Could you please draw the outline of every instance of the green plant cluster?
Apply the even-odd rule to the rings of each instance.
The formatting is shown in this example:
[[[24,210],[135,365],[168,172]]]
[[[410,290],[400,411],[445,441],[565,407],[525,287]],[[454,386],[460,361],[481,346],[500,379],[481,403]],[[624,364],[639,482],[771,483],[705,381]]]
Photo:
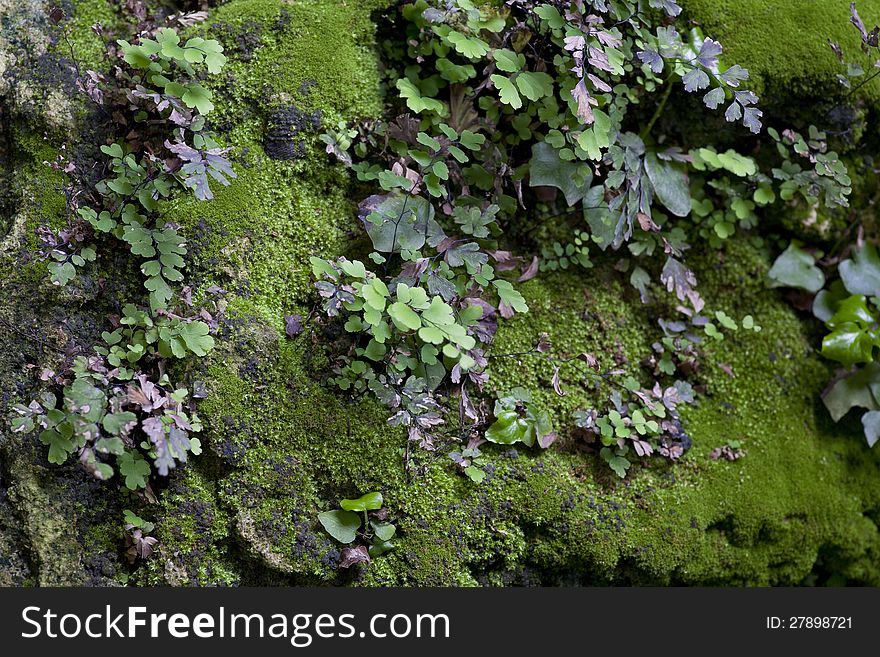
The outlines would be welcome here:
[[[838,277],[832,278],[816,263],[822,252],[809,252],[793,241],[776,260],[769,273],[770,286],[798,288],[816,296],[812,299],[812,312],[829,330],[822,340],[821,351],[823,356],[844,366],[823,394],[823,400],[832,418],[837,422],[853,408],[867,409],[861,416],[867,442],[872,447],[880,437],[880,367],[876,361],[877,351],[880,346],[880,255],[872,243],[867,241],[855,246],[850,257],[840,261],[836,267]]]
[[[78,247],[84,240],[65,236],[90,234],[105,248],[122,243],[139,261],[150,303],[144,306],[128,302],[90,356],[78,356],[68,370],[57,376],[63,390],[57,395],[48,390],[29,405],[15,405],[12,422],[14,432],[30,432],[39,427],[51,463],[62,464],[75,456],[97,479],[108,480],[117,472],[127,489],[147,489],[152,472],[165,475],[179,463],[201,452],[201,442],[193,435],[201,430],[201,422],[193,410],[193,395],[187,386],[173,383],[169,371],[173,362],[206,355],[214,348],[211,313],[191,311],[189,301],[174,303],[175,287],[183,283],[186,245],[176,226],[163,220],[159,203],[191,189],[200,201],[212,198],[208,177],[224,185],[236,174],[207,127],[206,116],[212,109],[211,92],[200,82],[205,73],[218,74],[226,61],[218,42],[194,37],[183,43],[175,30],[164,27],[141,36],[137,45],[120,39],[114,80],[89,70],[80,85],[118,140],[101,146],[107,175],[94,184],[75,162],[62,168],[71,177],[69,198],[79,198],[76,214],[81,222],[63,233],[63,239],[44,232],[44,240],[54,243],[49,268],[52,283],[63,286],[75,279],[75,268],[96,260],[98,246]],[[142,557],[149,544],[139,538],[137,553]]]
[[[516,396],[498,399],[492,424],[469,398],[468,383],[480,388],[488,378],[489,347],[496,322],[526,309],[513,285],[546,270],[593,266],[591,251],[626,248],[645,265],[633,265],[630,280],[646,303],[653,301],[652,287],[674,294],[677,312],[709,338],[721,339],[723,330],[737,330],[738,322],[716,311],[721,330],[705,314],[696,279],[683,260],[689,237],[707,237],[714,245],[734,233],[735,222],[746,229],[756,225],[755,207],[777,199],[751,157],[702,145],[673,145],[655,126],[677,81],[685,93],[701,92],[707,108],[726,107],[724,118],[759,133],[762,119],[755,94],[741,88],[749,73],[741,67],[722,64],[720,44],[674,22],[681,9],[673,2],[644,1],[628,6],[609,3],[590,8],[533,2],[500,6],[480,5],[464,0],[441,4],[421,0],[401,7],[397,18],[406,34],[406,46],[387,49],[388,76],[400,95],[400,115],[386,123],[338,127],[322,136],[328,151],[354,170],[360,180],[383,188],[361,204],[360,218],[374,249],[369,258],[380,268],[371,273],[361,262],[312,261],[327,315],[342,313],[346,331],[354,335],[353,345],[342,347],[333,383],[345,390],[372,390],[396,412],[391,421],[411,427],[411,438],[432,446],[429,429],[444,423],[435,391],[457,386],[464,416],[473,421],[471,432],[486,424],[485,439],[548,446],[555,433]],[[568,243],[556,240],[531,259],[505,250],[504,237],[522,230],[518,225],[526,214],[538,222],[545,216],[573,216],[581,221]],[[432,310],[455,334],[423,323]],[[657,98],[647,125],[641,108]],[[658,373],[676,373],[668,355]],[[666,259],[661,268],[651,264],[658,255]],[[462,332],[475,341],[455,342]],[[665,348],[671,351],[682,345],[669,341]]]
[[[495,401],[494,413],[495,421],[486,429],[485,438],[490,442],[507,445],[518,443],[531,447],[537,444],[543,448],[549,447],[557,437],[552,428],[551,420],[548,412],[533,408],[530,392],[521,388],[515,388]]]
[[[817,294],[813,306],[814,315],[824,322],[829,332],[823,339],[821,353],[826,357],[847,367],[823,394],[823,399],[833,419],[837,422],[853,408],[866,409],[860,414],[866,440],[871,447],[880,439],[880,367],[876,361],[877,351],[880,346],[880,256],[872,243],[866,242],[853,251],[852,257],[841,262],[838,266],[839,278]]]
[[[197,80],[202,66],[211,74],[218,74],[226,61],[218,42],[194,36],[181,47],[179,35],[169,27],[156,31],[156,39],[142,38],[137,46],[120,39],[122,58],[131,68],[127,80],[136,123],[150,125],[149,131],[156,132],[156,119],[168,132],[159,149],[151,149],[139,156],[122,143],[101,146],[101,151],[110,159],[109,168],[112,175],[97,183],[94,190],[100,196],[101,210],[83,205],[76,210],[98,233],[108,233],[128,244],[132,254],[146,259],[141,266],[153,311],[166,308],[173,295],[171,284],[181,282],[186,250],[184,240],[173,225],[167,225],[158,214],[159,202],[168,198],[176,188],[192,189],[200,200],[212,199],[208,176],[225,185],[235,174],[225,155],[228,149],[221,148],[206,127],[206,116],[213,108],[210,92]],[[150,135],[154,146],[163,135]]]
[[[832,279],[816,264],[818,255],[807,251],[794,242],[778,257],[769,273],[770,284],[779,287],[798,288],[815,295],[812,304],[812,313],[824,323],[828,331],[822,340],[821,351],[823,356],[842,365],[845,369],[840,370],[823,395],[823,400],[832,418],[838,422],[853,408],[863,409],[861,417],[866,439],[871,447],[880,439],[880,366],[876,361],[880,340],[880,255],[872,242],[864,242],[854,248],[850,257],[840,261],[836,268],[839,278]]]
[[[608,407],[603,410],[579,410],[574,413],[574,424],[587,434],[589,442],[600,443],[599,455],[620,478],[624,478],[632,463],[633,454],[637,457],[648,457],[656,453],[674,461],[681,457],[691,444],[691,440],[682,427],[678,413],[678,405],[694,402],[693,388],[686,381],[676,381],[674,385],[664,388],[657,382],[651,389],[644,389],[634,377],[626,377],[620,386],[612,390],[608,398]]]
[[[827,256],[822,250],[792,240],[775,261],[768,274],[769,284],[774,287],[796,288],[814,296],[811,305],[813,314],[824,323],[827,330],[821,345],[821,355],[843,366],[823,393],[823,400],[833,420],[838,422],[853,409],[859,409],[866,442],[873,447],[880,439],[880,367],[875,360],[880,341],[880,256],[874,243],[864,238],[864,227],[860,227],[856,244],[846,246],[845,233]],[[788,129],[781,136],[774,131],[770,132],[783,159],[781,167],[773,170],[773,177],[781,181],[781,196],[789,201],[798,193],[815,209],[822,198],[826,207],[848,207],[853,185],[849,169],[836,152],[828,149],[826,133],[810,125],[808,138]],[[847,89],[854,89],[871,80],[860,66],[845,63],[845,56],[838,44],[830,43],[831,47],[846,72],[838,75],[839,80]],[[880,52],[877,36],[878,28],[868,32],[854,2],[850,7],[852,24],[860,34],[863,53],[876,57]],[[787,155],[790,150],[812,164],[804,170]],[[843,244],[848,251],[835,252]]]
[[[353,300],[343,302],[342,307],[350,313],[345,324],[346,331],[353,333],[365,332],[371,337],[365,348],[356,350],[357,355],[373,361],[381,361],[388,353],[389,347],[385,344],[395,337],[392,348],[396,350],[390,365],[403,372],[411,372],[437,384],[444,377],[447,370],[456,365],[466,372],[477,363],[467,352],[476,346],[476,339],[467,333],[467,327],[476,323],[483,311],[479,304],[460,308],[456,318],[453,308],[439,295],[430,296],[423,287],[411,287],[402,281],[396,285],[393,296],[384,282],[366,269],[362,262],[340,258],[336,263],[339,267],[338,272],[330,262],[313,258],[312,263],[317,275],[325,277],[331,285],[319,287],[323,293],[332,295],[328,303],[332,304],[350,294]],[[345,374],[364,374],[366,363],[356,360],[346,365]],[[335,381],[344,390],[364,382],[356,376],[349,378],[342,376]],[[339,274],[344,274],[352,281],[352,285],[340,284]],[[332,315],[334,311],[331,306],[327,312]]]
[[[148,535],[155,529],[154,523],[144,520],[133,512],[127,509],[123,511],[124,523],[124,527],[126,531],[126,541],[127,549],[126,554],[130,563],[134,563],[138,558],[143,559],[148,557],[152,554],[154,547],[158,542],[157,538]]]
[[[380,556],[395,547],[391,540],[397,531],[395,525],[387,521],[388,512],[383,507],[383,495],[378,492],[370,492],[356,499],[344,499],[340,501],[341,510],[330,510],[318,514],[318,520],[325,530],[340,543],[349,546],[344,548],[339,568],[347,568],[359,562],[368,562],[372,559]],[[372,511],[374,518],[369,518]],[[357,540],[360,544],[354,545]]]
[[[529,310],[522,296],[502,273],[513,269],[506,252],[498,250],[494,235],[500,234],[496,218],[501,206],[468,192],[468,184],[461,176],[462,166],[479,156],[487,138],[466,128],[459,131],[442,122],[435,126],[436,137],[419,130],[418,121],[403,116],[397,123],[381,127],[373,133],[386,135],[391,162],[354,161],[343,148],[352,145],[349,133],[330,132],[324,135],[328,150],[350,164],[361,180],[378,183],[384,193],[372,195],[360,204],[360,218],[374,250],[368,255],[377,270],[370,270],[362,261],[310,259],[327,317],[343,316],[345,330],[353,336],[348,355],[341,355],[332,380],[340,389],[357,393],[370,390],[395,412],[389,422],[408,427],[411,440],[431,445],[433,428],[443,423],[434,393],[447,379],[457,383],[469,378],[477,387],[486,381],[484,348],[494,335],[497,314],[508,317]]]
[[[542,246],[539,266],[541,271],[549,271],[564,270],[571,266],[576,265],[586,269],[592,268],[593,264],[590,258],[590,237],[587,231],[580,231],[573,236],[572,241],[564,245],[556,240],[552,244]]]

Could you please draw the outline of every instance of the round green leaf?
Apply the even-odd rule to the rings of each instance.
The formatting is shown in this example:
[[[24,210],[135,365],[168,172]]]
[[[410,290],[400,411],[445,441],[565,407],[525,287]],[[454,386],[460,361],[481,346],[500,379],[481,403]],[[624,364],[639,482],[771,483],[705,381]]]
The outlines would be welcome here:
[[[400,302],[394,302],[388,309],[388,313],[396,327],[402,331],[418,330],[422,324],[418,315],[407,304]]]
[[[371,520],[371,525],[377,537],[383,541],[389,541],[394,535],[396,531],[396,527],[392,524],[386,522],[380,523]]]
[[[345,544],[353,542],[357,535],[357,531],[361,526],[361,518],[358,514],[348,510],[334,510],[318,514],[319,521],[326,531],[334,538],[338,541]]]

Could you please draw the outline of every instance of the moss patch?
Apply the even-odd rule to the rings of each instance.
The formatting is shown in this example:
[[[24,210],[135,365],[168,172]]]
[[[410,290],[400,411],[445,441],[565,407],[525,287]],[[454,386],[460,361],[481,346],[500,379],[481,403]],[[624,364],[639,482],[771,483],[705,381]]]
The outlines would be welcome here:
[[[312,327],[291,341],[283,333],[284,314],[307,313],[311,298],[307,256],[343,254],[358,233],[347,174],[325,155],[307,120],[291,135],[293,159],[272,160],[264,145],[279,111],[329,122],[379,114],[383,105],[370,12],[382,3],[234,0],[217,7],[199,29],[223,39],[231,61],[223,79],[214,81],[217,109],[212,118],[226,143],[235,145],[238,179],[208,204],[182,199],[164,208],[191,243],[186,282],[219,319],[217,349],[188,376],[204,381],[209,395],[200,405],[205,453],[157,484],[157,503],[149,504],[89,480],[76,467],[52,468],[33,437],[13,443],[17,460],[4,456],[0,493],[13,502],[14,514],[0,514],[0,546],[11,545],[27,556],[10,562],[17,583],[110,583],[193,585],[282,584],[396,585],[649,584],[786,584],[839,582],[880,584],[880,455],[864,446],[857,422],[831,424],[817,396],[831,372],[815,353],[810,326],[763,284],[768,257],[746,239],[733,239],[724,252],[693,256],[705,298],[737,318],[751,313],[764,328],[760,334],[738,333],[710,347],[696,382],[704,392],[683,417],[695,445],[676,466],[654,458],[635,465],[629,478],[621,482],[571,430],[571,412],[601,403],[604,397],[569,365],[562,370],[563,398],[551,391],[552,364],[530,358],[500,357],[493,360],[490,393],[525,384],[552,414],[562,436],[550,451],[484,445],[489,461],[481,485],[457,473],[445,450],[414,456],[410,471],[404,470],[405,432],[386,425],[387,411],[373,400],[352,402],[322,386],[319,375],[329,369],[327,338]],[[543,275],[521,287],[532,312],[501,324],[494,348],[495,355],[531,349],[542,331],[549,331],[555,355],[596,354],[604,367],[619,367],[636,376],[658,331],[621,275],[608,269]],[[93,303],[98,291],[83,289],[69,297],[47,292],[39,262],[23,269],[19,257],[37,224],[63,221],[63,196],[40,162],[53,157],[59,145],[24,127],[14,130],[15,198],[23,208],[0,260],[0,290],[11,301],[0,317],[18,326],[42,328],[37,317],[53,317],[49,351],[83,343],[106,319],[106,309]],[[395,548],[366,567],[338,571],[340,548],[317,524],[317,513],[371,490],[382,491],[396,530]],[[687,9],[728,46],[729,56],[761,74],[766,93],[779,83],[810,95],[809,81],[826,77],[821,59],[783,69],[736,44],[767,44],[766,25],[738,20],[734,4],[691,2]],[[1,398],[2,408],[31,394],[29,363],[55,359],[21,336],[0,333],[0,367],[15,383],[15,394]],[[157,525],[158,552],[132,572],[122,559],[121,509],[130,508]],[[737,462],[711,461],[708,453],[731,438],[741,440],[747,455]],[[75,23],[75,42],[88,50],[85,24],[104,15],[99,3],[87,2]],[[813,4],[799,3],[779,20],[795,22]]]
[[[836,74],[845,73],[845,67],[839,63],[828,44],[827,38],[840,44],[848,62],[861,64],[868,72],[874,63],[861,53],[859,33],[850,22],[849,3],[811,0],[682,0],[681,4],[687,16],[703,29],[705,34],[720,41],[724,48],[724,60],[728,65],[738,63],[750,71],[749,88],[753,88],[762,97],[762,102],[774,100],[784,106],[792,96],[807,98],[821,98],[828,95],[841,97],[847,92],[837,81]],[[880,21],[880,1],[865,0],[858,3],[858,9],[866,25],[872,26]],[[880,79],[861,87],[859,94],[874,103],[880,100]]]

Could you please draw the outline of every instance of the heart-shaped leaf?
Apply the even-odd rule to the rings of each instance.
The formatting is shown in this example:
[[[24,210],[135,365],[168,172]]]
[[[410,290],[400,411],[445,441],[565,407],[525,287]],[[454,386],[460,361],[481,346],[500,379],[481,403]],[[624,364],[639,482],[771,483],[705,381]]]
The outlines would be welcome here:
[[[358,530],[361,526],[362,521],[360,516],[350,510],[334,510],[318,514],[319,521],[327,532],[334,538],[340,542],[345,544],[350,543],[355,540]]]

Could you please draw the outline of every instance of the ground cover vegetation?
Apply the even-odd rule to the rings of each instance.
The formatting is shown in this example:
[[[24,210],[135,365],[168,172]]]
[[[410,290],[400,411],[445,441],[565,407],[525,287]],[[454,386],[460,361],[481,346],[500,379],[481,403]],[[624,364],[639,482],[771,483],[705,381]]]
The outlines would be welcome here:
[[[31,24],[44,61],[13,60],[6,30],[0,43],[1,105],[6,121],[4,198],[24,200],[3,241],[10,382],[1,480],[17,510],[0,520],[8,550],[16,583],[230,584],[247,583],[433,584],[626,583],[796,584],[880,582],[880,482],[875,444],[880,438],[880,259],[876,244],[876,141],[880,6],[855,3],[815,30],[816,70],[766,66],[761,33],[723,42],[730,27],[703,3],[645,0],[345,3],[248,0],[175,6],[132,0],[110,10],[100,1],[6,9],[8,25]],[[54,98],[29,68],[63,80],[69,96]],[[807,98],[811,112],[793,113],[785,94]],[[55,494],[60,501],[47,522],[38,505]],[[62,320],[38,321],[47,303]],[[811,8],[778,9],[781,21]],[[27,342],[26,358],[17,360],[10,347]]]

